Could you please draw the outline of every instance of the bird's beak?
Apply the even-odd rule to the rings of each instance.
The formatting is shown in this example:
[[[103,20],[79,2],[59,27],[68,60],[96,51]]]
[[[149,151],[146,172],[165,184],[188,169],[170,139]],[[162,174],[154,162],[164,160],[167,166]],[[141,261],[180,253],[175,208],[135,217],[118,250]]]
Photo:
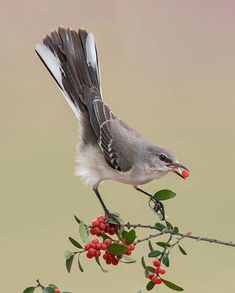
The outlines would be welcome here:
[[[175,163],[174,163],[169,166],[170,170],[180,176],[181,178],[186,179],[189,175],[190,174],[188,169],[184,166],[180,164],[177,162]]]

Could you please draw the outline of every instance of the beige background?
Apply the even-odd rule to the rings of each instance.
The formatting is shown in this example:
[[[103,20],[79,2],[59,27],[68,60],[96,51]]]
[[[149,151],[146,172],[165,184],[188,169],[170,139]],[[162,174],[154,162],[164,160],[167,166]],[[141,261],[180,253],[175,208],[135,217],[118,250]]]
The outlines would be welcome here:
[[[73,213],[88,222],[101,213],[101,209],[92,191],[73,176],[75,151],[75,145],[78,139],[77,121],[51,78],[35,54],[34,47],[46,33],[62,24],[76,29],[82,26],[95,34],[99,49],[104,97],[116,114],[140,131],[151,141],[174,150],[179,160],[191,169],[191,178],[185,182],[172,173],[158,182],[153,182],[144,188],[152,192],[162,188],[170,188],[178,192],[178,197],[167,203],[167,212],[171,220],[185,231],[191,230],[195,233],[235,241],[234,222],[235,117],[235,88],[234,84],[235,64],[235,1],[155,1],[77,1],[0,1],[1,50],[0,61],[0,99],[1,135],[0,148],[1,208],[0,219],[1,245],[0,284],[1,292],[19,293],[39,277],[43,283],[53,282],[73,293],[108,292],[136,292],[146,284],[140,264],[110,268],[109,274],[103,274],[93,262],[83,261],[86,272],[82,275],[75,267],[70,276],[65,271],[63,251],[72,248],[67,240],[68,235],[78,238],[78,228],[73,219]],[[187,257],[181,256],[177,251],[173,254],[167,278],[183,286],[186,292],[234,292],[235,252],[233,248],[194,242],[186,240],[184,246],[189,253]],[[129,186],[108,182],[100,188],[112,211],[120,211],[123,218],[132,222],[153,223],[157,220],[147,206],[147,200]],[[135,254],[137,259],[148,251],[146,245],[140,245]],[[162,286],[158,292],[170,292]]]

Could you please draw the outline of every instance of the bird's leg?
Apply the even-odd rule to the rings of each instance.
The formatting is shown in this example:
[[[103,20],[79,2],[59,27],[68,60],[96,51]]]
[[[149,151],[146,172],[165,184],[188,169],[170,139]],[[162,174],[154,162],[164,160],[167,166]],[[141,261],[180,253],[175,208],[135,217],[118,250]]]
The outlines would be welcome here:
[[[117,220],[117,216],[109,211],[104,202],[97,188],[93,188],[93,190],[95,193],[103,209],[105,214],[108,219],[112,219],[115,223],[116,221],[118,225],[120,223]]]
[[[161,216],[162,216],[162,220],[165,220],[165,211],[164,206],[161,201],[155,200],[153,196],[149,193],[141,189],[137,186],[133,186],[136,190],[150,197],[150,200],[154,202],[154,209],[156,212],[160,212]]]

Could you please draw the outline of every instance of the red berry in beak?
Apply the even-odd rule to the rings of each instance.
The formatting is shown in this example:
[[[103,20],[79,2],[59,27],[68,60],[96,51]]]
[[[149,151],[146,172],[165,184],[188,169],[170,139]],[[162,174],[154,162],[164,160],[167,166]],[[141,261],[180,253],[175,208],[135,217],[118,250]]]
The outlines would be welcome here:
[[[188,170],[183,170],[182,175],[184,178],[190,177],[189,176],[190,174]]]

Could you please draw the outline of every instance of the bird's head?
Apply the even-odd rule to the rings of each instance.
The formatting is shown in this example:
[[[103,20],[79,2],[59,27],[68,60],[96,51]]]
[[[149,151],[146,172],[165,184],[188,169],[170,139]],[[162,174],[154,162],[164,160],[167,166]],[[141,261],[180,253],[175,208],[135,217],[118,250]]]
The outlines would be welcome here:
[[[184,179],[186,179],[189,175],[190,174],[188,169],[184,166],[178,162],[174,154],[168,150],[164,149],[160,147],[154,146],[149,149],[149,158],[151,163],[150,164],[153,169],[158,172],[168,173],[170,171],[175,173]]]

